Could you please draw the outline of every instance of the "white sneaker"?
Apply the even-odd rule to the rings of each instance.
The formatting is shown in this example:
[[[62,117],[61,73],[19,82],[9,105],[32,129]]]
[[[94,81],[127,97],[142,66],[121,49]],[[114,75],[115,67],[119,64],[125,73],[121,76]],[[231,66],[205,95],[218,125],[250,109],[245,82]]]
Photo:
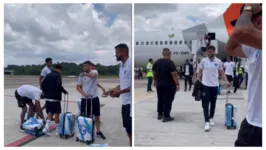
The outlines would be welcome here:
[[[210,126],[215,126],[214,120],[212,118],[208,121],[210,121]]]
[[[205,129],[204,127],[205,131],[209,131],[210,129],[210,123],[208,122],[205,123]]]
[[[42,131],[43,133],[49,136],[50,136],[50,131],[46,128],[45,127]]]

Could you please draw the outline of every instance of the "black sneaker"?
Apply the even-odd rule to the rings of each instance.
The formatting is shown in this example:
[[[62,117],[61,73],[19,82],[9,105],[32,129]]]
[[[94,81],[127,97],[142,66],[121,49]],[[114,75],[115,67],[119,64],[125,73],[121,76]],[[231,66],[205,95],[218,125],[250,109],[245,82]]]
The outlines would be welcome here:
[[[160,120],[163,118],[162,114],[158,114],[157,119]]]
[[[21,124],[20,129],[23,130],[25,129],[23,128]]]
[[[101,131],[97,133],[97,136],[105,140],[106,138]]]
[[[171,117],[164,117],[162,121],[162,122],[166,122],[173,121],[175,119]]]

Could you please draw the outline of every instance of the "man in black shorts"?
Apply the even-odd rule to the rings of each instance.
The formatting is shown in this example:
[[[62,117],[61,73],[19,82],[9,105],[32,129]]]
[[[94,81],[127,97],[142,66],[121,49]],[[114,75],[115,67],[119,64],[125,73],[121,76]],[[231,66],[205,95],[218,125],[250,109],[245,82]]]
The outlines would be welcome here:
[[[235,65],[233,61],[232,62],[230,57],[227,57],[227,62],[224,63],[225,72],[228,82],[230,82],[230,86],[233,81],[234,69],[234,67]],[[231,93],[229,88],[227,92],[227,93]]]
[[[81,114],[85,116],[91,116],[91,107],[92,109],[92,115],[96,116],[95,117],[96,127],[96,132],[97,136],[103,139],[107,139],[106,138],[100,129],[100,101],[98,95],[98,91],[97,87],[98,83],[98,71],[94,69],[93,64],[89,61],[87,61],[83,63],[83,70],[84,72],[80,74],[76,88],[79,92],[81,95]],[[86,109],[86,100],[87,102],[87,115],[85,111]],[[91,106],[92,103],[92,108]]]
[[[128,135],[130,143],[130,146],[132,146],[132,124],[131,109],[132,93],[131,95],[132,75],[132,70],[131,65],[132,67],[131,58],[129,58],[129,49],[127,45],[125,44],[120,44],[115,47],[117,61],[121,61],[122,62],[120,66],[119,73],[119,75],[120,85],[104,93],[104,95],[109,95],[114,98],[114,97],[118,97],[121,96],[122,102],[122,115],[123,125]]]
[[[20,127],[23,131],[22,125],[24,122],[24,118],[27,111],[27,104],[29,107],[29,117],[33,117],[33,113],[36,111],[38,116],[40,116],[45,122],[42,110],[40,104],[40,99],[43,98],[42,91],[39,89],[30,85],[24,85],[16,89],[15,94],[16,100],[17,98],[18,105],[22,110],[20,117],[21,119],[21,125]],[[35,105],[34,105],[32,100],[35,100]]]
[[[51,121],[53,115],[55,115],[56,131],[56,135],[59,135],[59,125],[60,121],[59,119],[59,115],[61,112],[61,105],[60,101],[62,100],[62,93],[67,94],[69,93],[64,89],[64,88],[62,85],[62,80],[61,75],[62,69],[63,69],[61,65],[57,64],[54,66],[54,70],[51,73],[47,75],[42,84],[42,88],[44,92],[44,96],[46,100],[46,111],[48,115],[48,118],[44,129],[43,130],[44,133],[49,135],[50,134],[49,130]]]

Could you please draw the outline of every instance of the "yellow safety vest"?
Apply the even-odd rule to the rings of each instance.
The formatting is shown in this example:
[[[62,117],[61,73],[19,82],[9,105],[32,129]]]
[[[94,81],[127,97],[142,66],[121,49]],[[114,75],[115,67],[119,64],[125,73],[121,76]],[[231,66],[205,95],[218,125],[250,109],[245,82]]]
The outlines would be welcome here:
[[[148,71],[146,76],[149,77],[153,77],[153,74],[152,69],[153,65],[150,63],[148,63],[147,66],[147,68],[150,68],[149,71]]]
[[[236,63],[235,68],[235,72],[238,74],[243,74],[243,68],[241,66],[238,68],[237,68],[239,63],[240,62]]]

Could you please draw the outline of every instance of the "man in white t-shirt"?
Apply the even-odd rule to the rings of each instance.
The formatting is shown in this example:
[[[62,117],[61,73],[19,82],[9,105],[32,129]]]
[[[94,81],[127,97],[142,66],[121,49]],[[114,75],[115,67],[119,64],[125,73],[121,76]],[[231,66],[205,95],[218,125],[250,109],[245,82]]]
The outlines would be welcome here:
[[[77,87],[76,88],[78,92],[80,92],[82,98],[81,99],[81,115],[90,116],[91,116],[91,107],[92,109],[92,115],[95,116],[96,126],[96,132],[97,136],[103,139],[107,139],[101,131],[100,128],[101,121],[100,123],[100,101],[98,95],[98,86],[97,88],[98,80],[98,71],[94,69],[93,68],[93,64],[89,61],[87,61],[83,63],[83,73],[81,73],[78,79]],[[86,100],[87,102],[87,115],[85,111],[86,109]]]
[[[204,58],[201,62],[199,68],[200,66],[199,74],[197,78],[200,82],[202,75],[202,85],[203,83],[202,92],[202,105],[204,114],[205,124],[205,131],[209,131],[210,130],[210,126],[214,126],[214,119],[213,121],[216,105],[217,97],[218,93],[219,79],[219,73],[221,74],[224,81],[225,81],[228,87],[230,83],[228,82],[223,69],[221,60],[215,57],[215,47],[210,45],[207,49],[207,51],[208,57]],[[210,105],[210,110],[209,107],[209,103]]]
[[[21,124],[20,128],[23,130],[22,125],[24,122],[24,118],[27,111],[27,109],[26,105],[30,106],[29,107],[29,117],[33,117],[33,113],[36,112],[37,112],[37,116],[40,116],[43,121],[45,121],[42,110],[40,104],[40,99],[43,98],[43,95],[41,90],[33,86],[29,85],[24,85],[16,89],[15,94],[16,100],[17,98],[18,105],[22,110],[20,117],[21,119]],[[32,100],[35,100],[35,105],[34,105]]]
[[[42,69],[39,80],[40,89],[42,89],[42,83],[46,76],[50,73],[51,73],[52,66],[53,64],[52,63],[52,59],[50,58],[46,58],[45,60],[46,66]],[[43,111],[46,107],[46,106],[45,104],[42,108]]]
[[[235,146],[262,146],[262,49],[262,8],[260,4],[245,4],[243,11],[236,24],[235,28],[228,41],[225,47],[225,52],[229,55],[237,57],[247,58],[248,64],[248,72],[249,76],[248,80],[247,97],[247,113],[246,118],[242,121],[238,135],[237,139],[235,142]]]
[[[224,63],[225,72],[227,79],[230,83],[231,84],[233,82],[234,68],[235,65],[233,61],[232,62],[230,57],[227,57],[227,62]],[[227,92],[230,93],[231,93],[230,90],[229,88]]]
[[[105,95],[109,95],[112,97],[117,97],[121,96],[122,102],[122,119],[124,128],[125,128],[129,138],[130,144],[131,147],[132,145],[132,124],[131,109],[132,97],[131,93],[132,77],[132,65],[131,60],[129,57],[129,49],[127,45],[125,44],[120,44],[115,47],[116,51],[116,55],[117,61],[121,61],[121,63],[119,71],[119,78],[120,84],[116,87],[104,93]]]

